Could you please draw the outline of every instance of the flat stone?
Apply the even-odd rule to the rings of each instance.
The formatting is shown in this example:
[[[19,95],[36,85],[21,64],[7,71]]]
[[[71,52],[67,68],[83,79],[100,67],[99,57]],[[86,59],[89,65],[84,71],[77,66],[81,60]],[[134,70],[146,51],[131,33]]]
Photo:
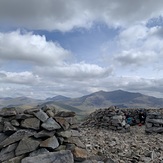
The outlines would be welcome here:
[[[27,114],[21,113],[23,114],[17,114],[16,117],[17,120],[24,120],[25,119],[35,117],[33,115]]]
[[[0,133],[0,142],[4,141],[8,136],[3,133]]]
[[[37,108],[30,108],[32,109],[28,109],[24,111],[25,114],[29,114],[33,115],[34,113],[39,111],[41,109]]]
[[[32,113],[41,121],[44,122],[49,118],[47,114],[43,111],[41,109],[37,112]]]
[[[31,157],[36,156],[42,154],[44,154],[50,152],[45,148],[41,148],[37,150],[30,153],[29,156]]]
[[[25,137],[28,137],[34,135],[36,132],[29,130],[19,130],[13,134],[0,143],[0,148],[5,147],[22,139]]]
[[[59,145],[59,143],[56,137],[54,136],[45,140],[40,143],[40,147],[43,147],[53,149],[57,148]]]
[[[70,125],[65,118],[61,117],[55,117],[55,119],[61,126],[64,130],[65,130],[69,129]]]
[[[163,119],[148,119],[149,124],[150,123],[154,123],[163,125]]]
[[[15,151],[16,156],[17,156],[31,152],[35,150],[36,150],[40,143],[40,142],[31,138],[27,137],[25,138],[23,138],[19,143]]]
[[[75,160],[81,161],[87,158],[87,151],[84,149],[77,147],[76,146],[73,152],[73,153]]]
[[[41,154],[37,156],[31,157],[27,157],[23,159],[21,163],[74,163],[73,155],[72,155],[71,151],[69,151],[63,150],[65,151],[53,152],[48,153],[44,154]]]
[[[53,118],[55,114],[54,113],[52,110],[47,110],[46,113],[48,116]]]
[[[21,122],[21,127],[23,127],[29,129],[39,130],[40,128],[40,120],[36,118],[28,118],[24,120]]]
[[[51,131],[56,129],[60,129],[62,127],[52,118],[50,118],[46,120],[41,126],[45,129]]]
[[[2,149],[0,153],[0,162],[5,161],[14,157],[15,157],[15,153],[14,150],[16,149],[17,145],[17,143],[15,143],[13,144],[8,146]]]
[[[51,131],[43,130],[39,132],[34,135],[35,138],[41,138],[50,137],[54,136],[55,132],[56,131]]]
[[[77,146],[83,148],[85,148],[85,146],[78,137],[71,137],[65,140],[64,141],[64,142],[69,143],[75,144]]]
[[[157,133],[163,133],[163,127],[152,127],[150,128],[145,128],[145,132],[148,133],[154,133],[152,132]]]
[[[69,130],[65,131],[62,131],[57,133],[58,135],[63,137],[66,138],[70,138],[72,135],[71,131]]]
[[[5,109],[0,111],[0,116],[8,117],[9,116],[15,116],[17,114],[16,110],[8,108]]]

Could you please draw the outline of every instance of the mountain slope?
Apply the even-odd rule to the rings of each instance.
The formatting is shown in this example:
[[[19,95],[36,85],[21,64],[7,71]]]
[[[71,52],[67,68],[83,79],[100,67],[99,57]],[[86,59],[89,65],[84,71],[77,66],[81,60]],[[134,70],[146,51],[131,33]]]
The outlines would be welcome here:
[[[96,92],[89,95],[78,98],[72,99],[67,101],[66,104],[76,107],[80,109],[95,109],[101,107],[108,107],[111,105],[115,105],[123,108],[124,107],[137,107],[141,108],[146,107],[159,108],[163,106],[163,99],[145,95],[138,93],[134,93],[120,90],[116,90],[116,91],[107,92],[103,91]]]

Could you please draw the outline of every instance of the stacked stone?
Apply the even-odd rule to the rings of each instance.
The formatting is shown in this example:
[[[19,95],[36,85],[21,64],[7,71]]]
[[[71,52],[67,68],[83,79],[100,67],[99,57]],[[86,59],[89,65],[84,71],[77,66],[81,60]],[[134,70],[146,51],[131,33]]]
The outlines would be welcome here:
[[[101,109],[97,110],[88,116],[85,120],[82,125],[84,126],[97,128],[101,128],[115,130],[128,131],[130,126],[131,125],[126,124],[124,113],[122,111],[118,110],[113,106],[110,107],[106,109]]]
[[[163,114],[162,114],[158,112],[156,113],[149,113],[147,116],[146,120],[145,129],[146,133],[163,133]]]
[[[0,162],[3,163],[50,163],[54,162],[59,163],[72,163],[77,160],[78,161],[82,161],[87,157],[87,153],[84,145],[80,140],[80,134],[78,130],[77,123],[74,112],[59,112],[55,113],[55,112],[46,108],[41,109],[35,108],[19,113],[14,109],[3,109],[0,113]]]

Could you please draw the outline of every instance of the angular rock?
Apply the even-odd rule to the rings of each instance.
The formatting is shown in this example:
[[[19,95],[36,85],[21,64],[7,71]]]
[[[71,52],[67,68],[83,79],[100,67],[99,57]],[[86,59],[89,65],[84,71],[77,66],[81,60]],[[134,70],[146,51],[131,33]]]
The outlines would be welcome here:
[[[45,129],[51,131],[56,129],[60,129],[62,127],[52,118],[50,118],[46,120],[41,126]]]
[[[34,108],[30,109],[24,111],[25,114],[29,114],[33,115],[34,113],[39,111],[41,109],[37,108]]]
[[[55,117],[55,120],[61,125],[64,130],[65,130],[69,129],[70,125],[65,118],[61,117]]]
[[[16,117],[17,120],[23,120],[29,118],[33,118],[34,116],[33,115],[21,113],[22,114],[17,114]]]
[[[41,109],[37,112],[32,113],[41,121],[44,122],[49,118],[47,114],[43,111]]]
[[[17,143],[10,145],[2,149],[0,153],[0,162],[5,161],[14,157],[15,157],[15,151],[14,150],[16,149],[17,145]]]
[[[0,111],[0,116],[6,117],[11,116],[15,116],[17,113],[15,109],[6,108],[6,109]]]
[[[54,113],[52,110],[47,110],[46,113],[48,116],[53,118],[55,114]]]
[[[22,139],[22,138],[31,136],[35,134],[36,132],[29,130],[19,130],[13,134],[0,143],[0,148],[5,147]]]
[[[163,133],[163,127],[152,127],[150,128],[146,128],[145,131],[147,133],[153,133],[151,132],[158,133]]]
[[[39,132],[34,135],[35,138],[41,138],[50,137],[54,136],[55,132],[56,131],[51,131],[43,130]]]
[[[78,161],[82,161],[87,158],[87,151],[84,149],[77,147],[76,146],[73,152],[74,158],[74,159]]]
[[[71,131],[69,130],[65,131],[62,131],[57,133],[58,135],[63,137],[66,138],[70,138],[72,135]]]
[[[42,154],[44,154],[50,152],[45,148],[41,148],[37,150],[30,153],[29,156],[31,157],[36,156]]]
[[[148,123],[154,123],[163,125],[163,119],[148,119]]]
[[[42,154],[37,156],[32,157],[28,157],[24,159],[23,159],[21,163],[74,163],[74,161],[72,153],[69,151],[61,151],[57,152],[51,152],[46,154]]]
[[[9,134],[12,133],[16,132],[17,130],[10,122],[6,122],[5,120],[4,125],[3,132],[8,134],[9,132]]]
[[[57,148],[59,145],[59,143],[56,137],[54,136],[45,140],[40,143],[40,147],[43,147],[53,149]]]
[[[71,137],[65,140],[64,141],[64,142],[69,143],[75,144],[77,146],[83,148],[85,148],[85,146],[78,137]]]
[[[0,142],[4,141],[8,136],[3,133],[0,133]]]
[[[40,128],[40,120],[36,118],[28,118],[24,120],[21,122],[21,127],[23,127],[29,129],[39,130]]]
[[[25,138],[23,138],[19,143],[15,151],[16,156],[17,156],[31,152],[35,150],[36,150],[40,143],[38,140],[35,140],[31,138],[27,137]]]

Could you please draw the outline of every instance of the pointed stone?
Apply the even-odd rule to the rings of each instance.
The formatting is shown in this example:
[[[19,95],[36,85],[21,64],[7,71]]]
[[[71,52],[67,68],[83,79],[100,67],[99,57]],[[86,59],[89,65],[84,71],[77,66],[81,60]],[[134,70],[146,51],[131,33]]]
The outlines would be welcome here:
[[[44,122],[41,126],[45,129],[51,131],[56,129],[60,129],[62,127],[52,118],[48,118],[50,119],[46,119],[48,120]]]
[[[31,136],[35,134],[36,132],[29,130],[19,130],[13,134],[0,143],[0,148],[5,147],[22,139],[22,138]]]
[[[65,130],[69,129],[70,125],[66,120],[65,118],[61,117],[55,117],[55,120],[61,125],[64,130]]]
[[[7,133],[11,134],[17,131],[17,130],[10,122],[6,122],[5,120],[4,125],[3,132],[9,134]]]
[[[5,161],[14,157],[15,157],[15,153],[14,150],[16,149],[17,145],[17,143],[10,145],[2,149],[0,153],[0,162]]]
[[[50,138],[49,138],[44,141],[43,140],[40,144],[40,147],[43,147],[53,149],[57,148],[59,145],[59,143],[56,137],[54,136]]]
[[[65,150],[66,151],[52,152],[46,154],[42,154],[37,156],[31,157],[27,157],[23,159],[21,163],[74,163],[73,155],[72,155],[71,151]]]
[[[27,128],[30,129],[39,130],[40,128],[40,120],[36,118],[30,118],[23,120],[21,123],[21,127]]]
[[[40,143],[40,142],[31,138],[27,137],[25,138],[23,138],[19,143],[15,151],[16,156],[17,156],[31,152],[35,150],[36,150]]]
[[[49,118],[47,114],[43,111],[41,109],[37,112],[32,113],[41,121],[44,122]]]

